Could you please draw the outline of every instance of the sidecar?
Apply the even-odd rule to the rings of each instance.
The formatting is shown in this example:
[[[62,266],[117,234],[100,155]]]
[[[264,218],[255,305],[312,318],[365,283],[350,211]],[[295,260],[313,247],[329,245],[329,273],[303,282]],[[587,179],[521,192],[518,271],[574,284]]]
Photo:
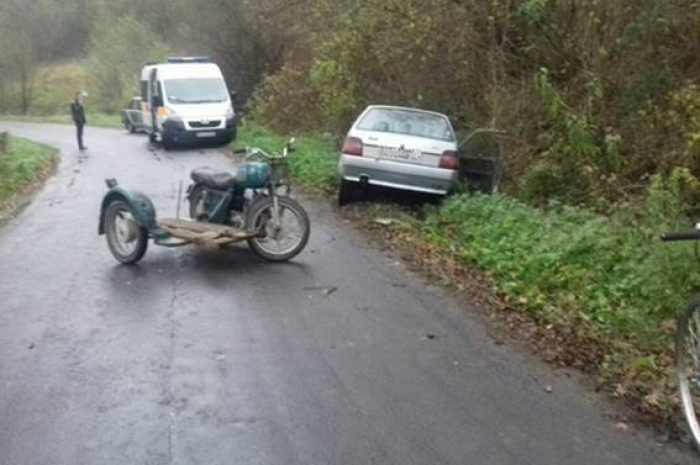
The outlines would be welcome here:
[[[133,264],[143,258],[148,246],[149,239],[153,239],[155,244],[168,247],[175,247],[191,244],[212,244],[222,246],[241,241],[264,237],[266,232],[263,226],[253,232],[224,225],[183,219],[157,219],[155,208],[149,197],[139,191],[120,186],[114,178],[106,181],[109,189],[102,202],[99,221],[98,233],[106,236],[109,249],[113,256],[120,262],[126,264]]]

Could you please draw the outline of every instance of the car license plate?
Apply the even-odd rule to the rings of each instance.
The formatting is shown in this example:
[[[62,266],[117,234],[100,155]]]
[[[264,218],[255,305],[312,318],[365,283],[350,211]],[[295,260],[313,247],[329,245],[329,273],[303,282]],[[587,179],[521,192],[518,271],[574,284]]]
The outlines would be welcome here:
[[[196,135],[197,137],[202,138],[215,137],[216,133],[214,132],[198,132]]]
[[[397,160],[416,161],[420,160],[422,156],[421,150],[417,149],[408,149],[402,146],[397,148],[395,147],[380,147],[379,157],[381,158]]]

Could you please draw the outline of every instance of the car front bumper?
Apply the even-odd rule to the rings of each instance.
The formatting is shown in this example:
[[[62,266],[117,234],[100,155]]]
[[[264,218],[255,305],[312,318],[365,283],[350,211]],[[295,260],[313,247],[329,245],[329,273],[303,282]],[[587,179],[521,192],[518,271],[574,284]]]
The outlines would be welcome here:
[[[233,125],[222,128],[205,128],[194,130],[190,130],[186,129],[181,121],[172,121],[166,120],[163,125],[163,137],[173,142],[180,143],[206,143],[207,141],[220,143],[224,142],[228,143],[236,139],[237,133],[237,126]]]

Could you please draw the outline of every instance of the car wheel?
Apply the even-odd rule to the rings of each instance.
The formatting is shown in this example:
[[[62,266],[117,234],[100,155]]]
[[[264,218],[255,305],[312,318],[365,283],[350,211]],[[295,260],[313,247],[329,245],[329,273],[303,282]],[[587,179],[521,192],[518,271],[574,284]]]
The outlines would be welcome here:
[[[338,205],[343,206],[354,202],[358,200],[359,187],[356,183],[341,179],[341,180],[338,192]]]

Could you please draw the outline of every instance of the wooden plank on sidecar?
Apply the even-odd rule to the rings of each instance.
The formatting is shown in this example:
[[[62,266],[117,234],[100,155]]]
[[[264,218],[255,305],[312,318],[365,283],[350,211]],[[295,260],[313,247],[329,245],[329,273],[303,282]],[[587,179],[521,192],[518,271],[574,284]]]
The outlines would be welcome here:
[[[158,226],[167,231],[175,237],[187,240],[196,243],[211,243],[221,245],[239,241],[251,237],[251,234],[236,228],[217,224],[185,220],[169,219],[158,221]]]

